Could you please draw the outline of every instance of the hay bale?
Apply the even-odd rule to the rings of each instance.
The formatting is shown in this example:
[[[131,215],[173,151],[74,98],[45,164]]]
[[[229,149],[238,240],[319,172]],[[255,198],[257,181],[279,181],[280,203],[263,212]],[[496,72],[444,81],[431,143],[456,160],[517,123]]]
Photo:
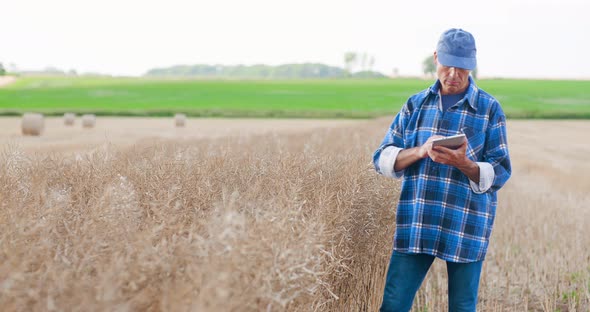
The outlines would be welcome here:
[[[84,114],[82,117],[82,126],[85,128],[92,128],[95,126],[96,120],[96,116],[93,114]]]
[[[24,113],[21,126],[22,130],[22,134],[25,135],[40,136],[44,129],[44,118],[43,114],[33,113]]]
[[[64,116],[64,124],[67,126],[73,126],[75,122],[76,115],[73,113],[65,113]]]
[[[175,123],[176,127],[184,127],[186,123],[186,115],[184,114],[175,114]]]

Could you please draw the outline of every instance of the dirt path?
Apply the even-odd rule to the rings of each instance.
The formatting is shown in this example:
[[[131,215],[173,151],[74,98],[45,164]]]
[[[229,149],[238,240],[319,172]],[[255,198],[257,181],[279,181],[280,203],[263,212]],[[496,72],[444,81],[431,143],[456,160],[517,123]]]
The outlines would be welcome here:
[[[215,138],[235,136],[248,136],[269,133],[289,133],[324,128],[331,128],[355,125],[367,121],[350,120],[269,119],[208,119],[202,118],[188,119],[185,128],[176,128],[172,118],[124,118],[98,117],[95,128],[89,129],[82,128],[79,117],[74,126],[65,126],[61,117],[45,118],[45,129],[42,135],[38,137],[22,136],[21,131],[21,117],[0,117],[0,142],[1,146],[13,145],[17,146],[28,152],[61,152],[78,151],[90,148],[106,143],[118,145],[126,145],[157,140],[191,140],[205,138]]]
[[[540,179],[550,181],[556,191],[568,192],[575,191],[586,193],[590,188],[590,179],[586,178],[590,173],[590,155],[590,140],[587,136],[590,131],[590,121],[580,120],[565,121],[519,120],[514,120],[508,122],[508,133],[509,147],[514,170],[517,175],[525,175],[531,177],[532,181]]]
[[[0,88],[8,85],[16,81],[16,78],[13,76],[0,76]]]
[[[386,130],[391,118],[387,117],[372,121],[360,120],[321,120],[299,119],[242,119],[200,118],[189,119],[185,128],[175,128],[173,118],[132,118],[98,117],[96,127],[91,129],[82,129],[79,117],[74,126],[65,126],[61,117],[46,118],[44,134],[38,137],[29,137],[21,135],[21,117],[0,117],[0,144],[4,146],[8,144],[17,145],[26,151],[76,151],[102,144],[126,145],[157,140],[191,140],[205,138],[217,138],[233,136],[248,136],[269,133],[283,134],[325,128],[346,127],[374,123]],[[590,121],[510,120],[508,124],[509,143],[512,158],[526,160],[526,168],[553,175],[556,171],[571,174],[580,170],[586,172],[590,171],[590,164],[586,161],[590,152],[590,141],[584,135],[590,132]]]

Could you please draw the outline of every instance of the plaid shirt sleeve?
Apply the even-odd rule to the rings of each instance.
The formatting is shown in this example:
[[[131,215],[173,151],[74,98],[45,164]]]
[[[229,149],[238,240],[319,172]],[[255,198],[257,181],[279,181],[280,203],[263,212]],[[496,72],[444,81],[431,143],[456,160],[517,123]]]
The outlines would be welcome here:
[[[511,164],[508,150],[506,124],[506,118],[499,104],[496,104],[491,108],[496,111],[490,112],[490,118],[486,132],[486,139],[485,144],[486,148],[483,157],[483,161],[487,162],[493,167],[495,175],[491,186],[486,192],[495,192],[498,190],[507,182],[511,175]]]
[[[395,172],[393,168],[395,161],[399,152],[400,151],[405,148],[403,134],[411,116],[410,108],[411,106],[411,98],[401,109],[395,117],[380,145],[374,153],[373,156],[373,161],[376,171],[380,174],[389,177],[399,178],[403,176],[404,170]]]

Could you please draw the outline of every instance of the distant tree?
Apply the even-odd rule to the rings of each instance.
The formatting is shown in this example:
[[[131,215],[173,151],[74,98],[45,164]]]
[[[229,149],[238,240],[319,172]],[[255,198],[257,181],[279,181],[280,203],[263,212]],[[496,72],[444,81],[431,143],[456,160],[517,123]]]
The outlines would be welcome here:
[[[436,72],[436,67],[434,63],[433,57],[434,56],[430,55],[424,59],[422,63],[423,71],[425,75],[427,75],[434,76],[434,75]]]
[[[166,68],[155,68],[148,71],[145,75],[148,76],[196,77],[209,78],[229,78],[252,79],[295,79],[318,78],[340,78],[349,77],[350,75],[345,69],[316,63],[306,63],[302,64],[287,64],[275,66],[265,65],[261,64],[249,66],[241,65],[231,65],[231,66],[199,64],[195,65],[178,65]]]
[[[65,75],[66,73],[62,70],[52,66],[49,66],[42,70],[43,74],[56,75]]]
[[[0,76],[4,76],[6,73],[6,71],[2,63],[0,63]]]
[[[378,72],[370,71],[358,71],[360,72],[356,72],[351,76],[354,78],[387,78],[386,76]]]
[[[366,52],[365,52],[361,54],[361,58],[360,62],[361,67],[361,71],[365,71],[367,70],[368,56]]]
[[[369,64],[368,62],[369,67],[369,71],[372,71],[373,69],[373,67],[375,63],[375,57],[373,56],[371,56],[369,60]]]
[[[354,52],[346,52],[344,56],[345,65],[348,72],[350,75],[352,72],[352,70],[356,63],[358,58],[356,53]]]

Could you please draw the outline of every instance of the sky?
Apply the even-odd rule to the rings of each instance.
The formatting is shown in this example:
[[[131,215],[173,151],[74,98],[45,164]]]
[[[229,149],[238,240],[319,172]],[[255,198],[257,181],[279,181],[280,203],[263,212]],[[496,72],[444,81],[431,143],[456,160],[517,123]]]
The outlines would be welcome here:
[[[348,51],[366,54],[375,58],[373,69],[389,75],[396,69],[400,75],[421,75],[421,62],[434,52],[439,35],[448,28],[461,28],[472,33],[476,40],[478,59],[478,73],[480,77],[590,79],[590,7],[589,0],[520,0],[472,1],[322,0],[168,0],[164,1],[144,0],[0,0],[0,60],[6,67],[13,63],[20,70],[42,69],[50,66],[65,70],[134,76],[141,75],[151,68],[183,64],[218,64],[229,65],[278,64],[312,62],[344,67],[344,54]]]

